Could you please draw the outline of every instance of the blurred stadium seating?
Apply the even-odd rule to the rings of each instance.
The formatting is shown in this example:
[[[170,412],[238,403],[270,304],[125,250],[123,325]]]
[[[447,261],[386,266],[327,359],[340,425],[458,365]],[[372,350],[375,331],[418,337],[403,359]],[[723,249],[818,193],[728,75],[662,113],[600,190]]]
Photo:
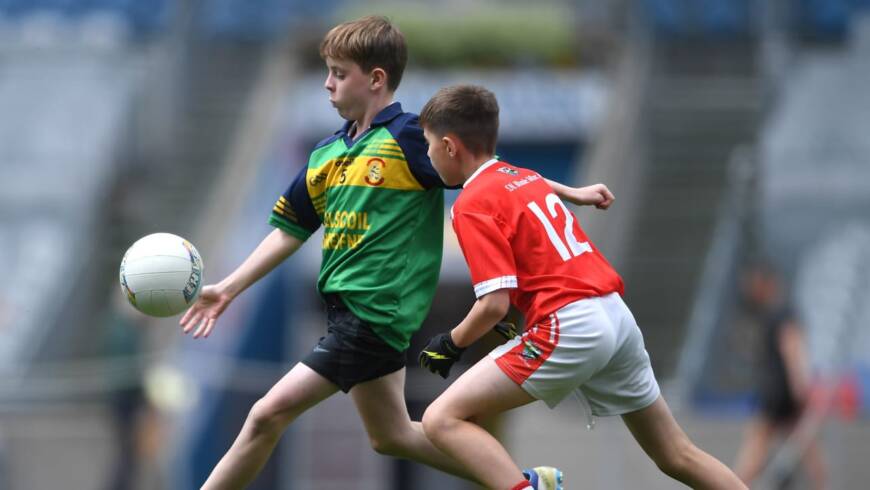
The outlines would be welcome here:
[[[4,283],[5,315],[0,321],[4,336],[2,361],[4,369],[16,369],[31,361],[71,298],[88,292],[76,289],[78,278],[88,273],[101,211],[106,206],[110,180],[116,172],[118,146],[124,135],[126,117],[133,103],[137,73],[135,61],[122,49],[65,44],[52,49],[3,46],[0,50],[4,68],[0,77],[0,104],[3,108],[0,129],[3,165],[0,169],[2,192],[2,258],[7,279]]]
[[[341,123],[324,98],[316,42],[328,26],[372,7],[338,0],[0,0],[0,267],[6,278],[0,286],[0,489],[97,488],[105,481],[118,448],[112,420],[116,394],[128,389],[145,390],[161,421],[148,427],[160,436],[135,476],[141,488],[195,488],[235,436],[250,405],[323,331],[312,283],[320,250],[311,245],[243,297],[207,345],[179,339],[174,323],[119,319],[115,282],[120,255],[133,240],[152,231],[171,231],[191,238],[205,255],[207,281],[216,280],[241,260],[267,230],[265,213],[315,141]],[[870,235],[870,147],[864,134],[870,125],[870,0],[635,0],[555,2],[528,15],[528,25],[551,30],[517,60],[500,50],[495,70],[471,70],[481,52],[437,43],[441,29],[423,7],[467,14],[458,39],[523,20],[523,2],[508,2],[480,11],[443,0],[411,3],[407,12],[389,3],[377,8],[407,21],[412,64],[398,95],[407,110],[416,110],[440,84],[472,80],[495,88],[505,113],[501,154],[559,180],[604,181],[617,193],[617,206],[605,214],[579,210],[584,226],[627,280],[627,300],[641,324],[659,379],[693,438],[730,464],[744,418],[753,405],[751,335],[737,292],[737,265],[754,254],[773,256],[795,285],[794,301],[805,319],[813,363],[826,382],[845,387],[830,399],[835,414],[858,419],[818,425],[833,456],[833,488],[860,488],[869,475],[860,460],[868,436],[866,419],[870,398],[868,239]],[[460,482],[407,463],[394,464],[373,453],[346,397],[331,401],[295,424],[255,488],[466,488]],[[523,462],[563,464],[574,483],[583,475],[594,488],[671,488],[613,420],[585,432],[580,412],[568,402],[554,413],[535,406],[504,419],[500,433]],[[417,342],[453,321],[470,294],[460,257],[448,231],[442,290]],[[407,397],[415,417],[445,385],[411,367]],[[133,329],[142,337],[119,349],[112,337]]]

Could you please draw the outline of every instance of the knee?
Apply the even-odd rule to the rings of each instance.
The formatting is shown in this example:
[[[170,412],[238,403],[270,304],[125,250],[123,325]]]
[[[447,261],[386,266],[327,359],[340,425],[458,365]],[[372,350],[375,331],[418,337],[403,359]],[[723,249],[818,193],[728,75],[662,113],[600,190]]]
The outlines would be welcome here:
[[[254,434],[257,435],[268,435],[279,436],[292,419],[286,410],[282,410],[265,398],[262,398],[255,402],[248,415],[248,421]]]
[[[455,427],[459,421],[457,418],[451,416],[445,411],[434,405],[428,408],[423,415],[422,422],[423,429],[426,437],[436,444],[445,434],[450,432]]]
[[[404,439],[398,433],[384,433],[386,434],[370,435],[369,438],[372,449],[379,454],[387,456],[398,457],[404,457],[405,449]]]

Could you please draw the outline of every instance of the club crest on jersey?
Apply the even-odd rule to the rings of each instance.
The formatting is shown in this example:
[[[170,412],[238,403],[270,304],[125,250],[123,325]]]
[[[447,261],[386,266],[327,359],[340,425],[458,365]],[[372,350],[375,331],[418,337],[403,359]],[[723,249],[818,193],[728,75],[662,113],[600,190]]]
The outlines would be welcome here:
[[[377,186],[383,184],[384,180],[383,171],[386,164],[381,158],[372,158],[367,163],[368,169],[368,173],[364,180],[368,185]]]
[[[509,167],[504,166],[499,168],[498,167],[497,171],[513,176],[514,176],[518,175],[518,171],[513,169]]]
[[[523,341],[524,347],[522,354],[522,357],[527,360],[531,360],[538,359],[542,354],[541,349],[530,340],[527,339]]]

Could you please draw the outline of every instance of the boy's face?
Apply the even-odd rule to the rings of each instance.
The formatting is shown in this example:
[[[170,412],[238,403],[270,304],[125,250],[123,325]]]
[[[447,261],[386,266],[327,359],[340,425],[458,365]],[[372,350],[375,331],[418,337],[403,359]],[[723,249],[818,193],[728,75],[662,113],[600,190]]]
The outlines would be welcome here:
[[[744,297],[749,303],[751,307],[756,308],[763,309],[775,304],[779,293],[779,286],[776,277],[757,270],[751,270],[744,273],[743,279],[742,277]]]
[[[367,105],[367,101],[372,95],[370,88],[370,76],[364,73],[359,65],[352,61],[335,59],[328,56],[326,60],[328,74],[323,86],[328,90],[330,101],[342,118],[351,121],[355,121],[363,117]]]
[[[423,129],[424,137],[428,144],[428,149],[427,153],[436,171],[439,175],[444,183],[451,186],[458,185],[464,182],[463,178],[461,174],[458,161],[451,155],[456,149],[451,147],[446,138],[432,133],[425,127]]]

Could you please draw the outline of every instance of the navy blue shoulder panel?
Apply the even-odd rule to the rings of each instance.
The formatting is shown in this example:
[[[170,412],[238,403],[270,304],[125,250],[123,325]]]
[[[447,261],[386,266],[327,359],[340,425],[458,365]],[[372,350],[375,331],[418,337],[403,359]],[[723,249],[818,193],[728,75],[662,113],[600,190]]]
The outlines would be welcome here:
[[[321,222],[309,195],[306,182],[307,176],[307,165],[302,167],[292,182],[276,202],[271,214],[270,223],[299,238],[305,240],[320,227]]]
[[[332,143],[341,137],[342,133],[340,131],[320,141],[316,144],[312,150],[313,151],[326,146]]]
[[[428,146],[426,142],[416,114],[412,113],[403,113],[388,123],[387,128],[399,144],[405,155],[409,169],[419,183],[426,189],[435,188],[445,188],[445,185],[433,167],[427,154]]]

